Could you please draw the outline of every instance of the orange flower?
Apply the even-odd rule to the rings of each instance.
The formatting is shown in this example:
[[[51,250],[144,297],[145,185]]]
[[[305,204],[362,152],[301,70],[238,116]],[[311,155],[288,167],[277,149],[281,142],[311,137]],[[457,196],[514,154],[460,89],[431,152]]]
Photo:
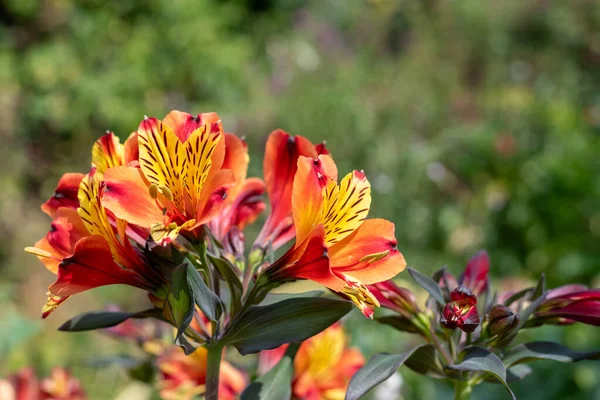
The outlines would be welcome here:
[[[270,243],[273,251],[294,238],[294,230],[292,214],[292,195],[293,181],[297,170],[298,160],[300,156],[315,158],[322,154],[329,154],[324,144],[315,145],[305,138],[301,136],[294,137],[282,130],[275,130],[270,135],[267,141],[263,165],[264,176],[268,195],[270,201],[271,211],[262,229],[255,242],[255,248],[266,248]]]
[[[246,226],[254,222],[260,213],[266,209],[261,197],[265,191],[265,184],[260,178],[247,178],[247,172],[249,161],[248,149],[245,141],[233,134],[225,133],[225,155],[222,168],[233,171],[235,179],[235,185],[229,189],[222,211],[210,221],[208,225],[213,235],[227,247],[232,247],[231,243],[235,241],[234,235],[241,235],[243,240],[242,232]]]
[[[294,363],[293,395],[303,400],[343,400],[350,380],[356,371],[364,365],[364,359],[359,350],[347,347],[347,342],[341,323],[336,323],[329,328],[302,343],[295,358]],[[261,352],[259,360],[259,368],[261,373],[265,373],[281,359],[288,345],[284,345],[276,349]]]
[[[216,113],[200,114],[196,116],[173,110],[161,121],[154,118],[146,118],[140,125],[138,130],[139,152],[139,168],[132,166],[120,166],[109,168],[104,175],[102,199],[104,206],[117,217],[144,228],[150,228],[153,239],[164,246],[176,238],[181,230],[191,231],[213,219],[224,208],[227,189],[235,184],[235,176],[231,170],[222,169],[225,156],[225,141],[221,122]]]
[[[207,358],[207,349],[200,347],[187,357],[179,347],[173,346],[157,359],[157,366],[160,372],[159,387],[161,397],[166,400],[190,400],[204,393],[206,380]],[[220,369],[219,390],[219,400],[234,400],[247,384],[245,375],[226,361],[222,361]]]
[[[51,376],[42,380],[40,384],[41,394],[41,400],[84,400],[86,397],[80,386],[79,381],[70,375],[70,373],[61,368],[56,367],[52,369]]]
[[[57,281],[49,286],[48,300],[42,311],[44,319],[60,304],[72,295],[96,287],[114,284],[126,284],[151,291],[157,291],[163,286],[164,280],[161,274],[150,267],[139,252],[132,246],[131,239],[143,244],[147,235],[144,230],[130,225],[125,221],[117,218],[103,206],[102,191],[102,176],[109,169],[116,166],[136,163],[136,154],[131,143],[137,143],[136,135],[132,135],[123,146],[114,134],[108,133],[95,143],[92,153],[92,171],[86,175],[67,174],[61,179],[53,197],[43,205],[42,209],[54,218],[49,233],[33,247],[25,249],[37,256],[51,272],[57,274]],[[78,186],[76,200],[73,195],[75,186]]]
[[[329,155],[321,155],[317,158],[299,157],[297,173],[294,178],[292,198],[293,216],[296,233],[296,243],[285,255],[265,269],[264,273],[271,281],[282,282],[300,279],[310,279],[346,296],[354,302],[366,316],[371,317],[374,309],[379,303],[366,286],[392,278],[406,267],[405,259],[397,249],[393,223],[382,219],[366,219],[371,204],[370,185],[363,172],[355,171],[347,175],[337,185],[337,168]]]
[[[0,398],[4,400],[85,400],[86,396],[82,389],[78,380],[71,376],[69,372],[61,368],[56,367],[52,369],[51,376],[39,382],[32,368],[26,368],[14,375],[0,381]]]

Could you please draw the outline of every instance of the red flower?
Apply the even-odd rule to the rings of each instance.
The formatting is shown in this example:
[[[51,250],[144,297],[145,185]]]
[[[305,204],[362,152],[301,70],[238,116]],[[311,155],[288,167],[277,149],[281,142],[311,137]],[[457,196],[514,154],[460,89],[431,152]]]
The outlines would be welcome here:
[[[398,248],[394,233],[394,223],[381,219],[366,219],[371,204],[370,184],[362,171],[352,171],[337,184],[338,171],[330,155],[321,155],[315,159],[299,157],[298,167],[293,183],[292,203],[296,242],[282,257],[264,269],[264,274],[273,282],[287,282],[302,279],[308,279],[323,285],[353,301],[367,317],[372,317],[374,308],[380,304],[366,286],[391,279],[405,268],[406,263]]]
[[[443,326],[449,329],[454,329],[458,328],[465,332],[473,332],[479,324],[480,321],[476,305],[477,303],[477,299],[470,289],[464,286],[460,286],[451,292],[451,299],[452,301],[445,306],[442,312],[440,322]]]
[[[136,154],[131,148],[137,141],[137,136],[133,135],[122,146],[115,135],[108,133],[97,141],[92,150],[92,171],[86,175],[66,174],[61,180],[53,196],[42,207],[53,219],[49,233],[34,246],[25,250],[38,256],[48,269],[57,275],[57,280],[49,287],[47,304],[42,309],[42,316],[46,317],[60,304],[73,295],[96,287],[115,284],[125,284],[137,287],[153,292],[160,290],[165,281],[161,273],[150,265],[132,243],[144,244],[149,231],[129,224],[104,208],[102,193],[103,183],[102,178],[108,169],[121,165],[137,163],[133,158]],[[73,195],[77,185],[77,196]]]
[[[294,238],[295,233],[292,215],[292,193],[294,177],[298,168],[298,160],[300,156],[316,158],[321,154],[330,154],[323,145],[315,145],[302,136],[292,136],[282,130],[275,130],[269,136],[266,146],[263,165],[263,170],[266,188],[270,202],[271,211],[265,223],[254,244],[255,248],[266,248],[270,242],[273,251]]]
[[[571,284],[563,286],[550,290],[544,302],[540,305],[533,318],[543,323],[568,324],[579,322],[591,325],[600,326],[600,289],[589,289],[582,285]]]

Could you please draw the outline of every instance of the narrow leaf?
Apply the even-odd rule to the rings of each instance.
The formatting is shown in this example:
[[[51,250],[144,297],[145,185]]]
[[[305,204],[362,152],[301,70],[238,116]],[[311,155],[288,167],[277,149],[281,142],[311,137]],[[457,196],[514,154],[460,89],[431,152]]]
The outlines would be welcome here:
[[[192,291],[194,300],[196,304],[208,319],[212,321],[217,321],[223,313],[223,305],[218,297],[206,284],[197,270],[188,262],[187,271],[187,275],[188,283]]]
[[[415,372],[424,375],[440,378],[444,378],[444,372],[442,367],[437,358],[437,354],[435,348],[430,344],[418,347],[416,351],[405,361],[404,365]]]
[[[355,400],[359,399],[366,394],[373,388],[393,375],[404,362],[414,353],[419,349],[428,345],[422,345],[400,354],[387,354],[383,353],[372,356],[364,366],[358,370],[350,380],[346,394],[345,400]]]
[[[349,312],[352,308],[352,304],[345,301],[323,298],[293,298],[265,306],[254,306],[238,316],[231,324],[222,340],[223,344],[233,344],[242,355],[253,353],[267,349],[272,349],[286,343],[303,341],[327,328]]]
[[[184,262],[173,270],[170,288],[167,298],[168,302],[168,308],[170,312],[177,330],[176,339],[180,337],[190,324],[193,316],[194,308],[194,298],[193,293],[188,281],[188,263]]]
[[[545,274],[542,273],[542,274],[534,290],[532,295],[531,300],[535,300],[540,297],[540,296],[546,292],[546,285]]]
[[[533,287],[529,287],[521,290],[515,293],[508,298],[504,303],[505,306],[509,306],[516,301],[519,300],[530,293],[534,288]]]
[[[293,361],[300,344],[295,343],[290,345],[282,359],[264,375],[260,377],[248,386],[241,395],[241,400],[281,400],[290,399],[292,394],[291,386],[294,370]]]
[[[419,272],[411,268],[408,268],[409,273],[414,280],[434,298],[440,305],[444,306],[446,302],[445,303],[444,297],[440,288],[438,284],[430,278]]]
[[[227,284],[231,295],[230,313],[234,316],[241,307],[241,301],[243,290],[242,284],[238,275],[238,269],[227,260],[223,258],[217,257],[207,254],[208,258],[215,267]]]
[[[516,398],[506,382],[507,374],[506,369],[502,361],[494,354],[483,348],[477,347],[470,347],[465,350],[463,360],[460,364],[455,364],[445,367],[450,370],[459,371],[466,371],[473,372],[484,371],[489,373],[502,383],[508,391],[513,399],[516,400]]]
[[[547,295],[547,292],[541,295],[526,308],[519,313],[520,321],[515,330],[515,333],[524,326],[529,318],[535,311],[545,299]]]
[[[93,330],[97,329],[108,328],[119,324],[130,318],[144,318],[151,317],[160,319],[160,310],[154,308],[135,313],[131,313],[118,311],[95,311],[83,313],[63,323],[58,329],[60,331],[68,331],[72,332]]]
[[[545,342],[539,341],[522,344],[517,346],[508,353],[504,359],[504,363],[508,366],[513,366],[518,364],[540,359],[552,360],[567,363],[583,360],[600,360],[600,351],[584,352],[574,351],[560,344],[552,342]]]
[[[507,369],[507,377],[506,381],[509,382],[519,381],[530,375],[534,370],[528,366],[524,364],[518,364]]]
[[[134,313],[122,312],[98,311],[89,312],[83,313],[67,321],[58,328],[59,331],[68,331],[72,332],[79,331],[85,331],[111,327],[120,324],[134,315]]]

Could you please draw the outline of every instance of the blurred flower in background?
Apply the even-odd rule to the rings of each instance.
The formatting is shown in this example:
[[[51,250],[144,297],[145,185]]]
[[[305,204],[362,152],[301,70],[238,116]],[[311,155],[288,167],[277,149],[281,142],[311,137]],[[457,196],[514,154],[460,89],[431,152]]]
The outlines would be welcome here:
[[[354,374],[366,362],[359,349],[348,347],[347,339],[341,323],[336,324],[302,343],[294,360],[294,374],[292,386],[293,396],[303,400],[343,400],[348,383]],[[283,356],[287,348],[287,344],[276,349],[263,351],[260,353],[258,370],[260,374],[264,374],[276,364]]]

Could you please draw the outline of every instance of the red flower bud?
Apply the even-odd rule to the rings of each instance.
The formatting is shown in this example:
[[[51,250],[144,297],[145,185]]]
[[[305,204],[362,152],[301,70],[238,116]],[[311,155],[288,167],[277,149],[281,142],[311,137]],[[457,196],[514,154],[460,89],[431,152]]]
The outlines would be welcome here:
[[[470,289],[464,286],[460,286],[451,292],[451,302],[445,305],[441,315],[440,322],[443,326],[449,329],[454,329],[458,328],[466,332],[473,332],[479,324],[480,321],[476,305],[477,299]]]
[[[500,334],[511,331],[515,327],[519,324],[519,315],[515,313],[509,308],[502,305],[496,305],[489,311],[489,322],[488,329],[490,334],[493,335]]]
[[[467,287],[477,296],[481,295],[488,289],[488,276],[490,265],[489,257],[486,251],[482,250],[472,257],[468,263],[458,283]]]
[[[368,287],[371,292],[379,302],[381,306],[394,310],[402,314],[411,314],[417,311],[418,307],[416,303],[416,297],[411,291],[395,284],[391,279],[387,281],[381,282],[370,285]]]

